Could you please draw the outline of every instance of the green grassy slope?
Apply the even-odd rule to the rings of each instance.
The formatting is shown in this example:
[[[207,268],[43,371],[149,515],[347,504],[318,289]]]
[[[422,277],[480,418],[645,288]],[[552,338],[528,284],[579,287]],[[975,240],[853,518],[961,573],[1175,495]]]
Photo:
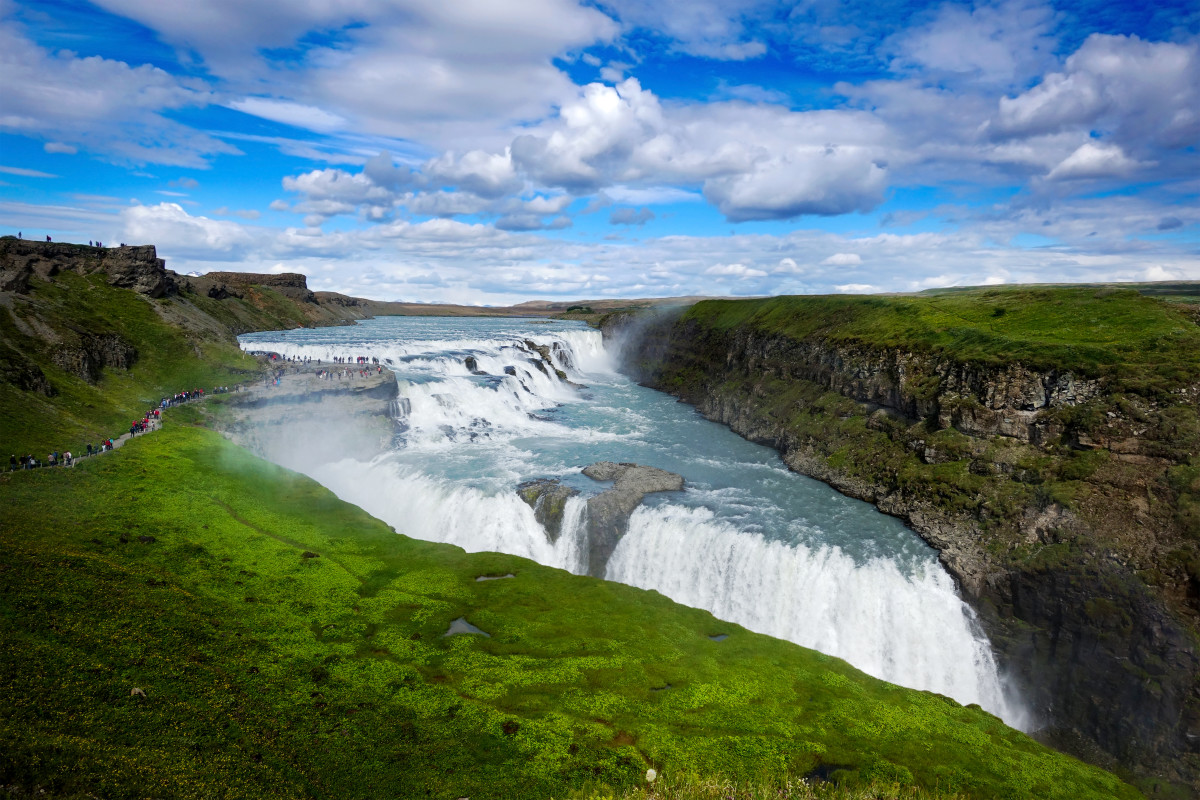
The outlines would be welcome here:
[[[992,364],[1019,361],[1032,368],[1070,370],[1084,376],[1112,378],[1115,388],[1146,393],[1168,390],[1200,374],[1200,328],[1191,322],[1188,309],[1125,289],[1005,287],[922,296],[796,296],[744,301],[705,301],[694,306],[684,315],[717,330],[746,326],[801,339],[814,339],[944,353],[959,361]]]
[[[1036,798],[1137,797],[1136,792],[1105,773],[1048,750],[981,711],[874,680],[835,659],[743,630],[652,593],[554,570],[512,556],[477,554],[405,538],[307,479],[252,457],[212,432],[182,426],[187,410],[173,411],[163,431],[73,469],[21,472],[0,477],[0,724],[0,785],[46,788],[55,797],[564,797],[589,784],[634,785],[650,766],[669,776],[690,773],[762,780],[806,773],[821,764],[845,780],[908,783],[973,797]],[[492,634],[442,637],[458,616]],[[479,582],[477,576],[510,574],[516,577]]]
[[[19,361],[36,365],[46,376],[54,391],[52,395],[22,390],[9,381],[0,382],[0,455],[33,453],[42,460],[50,449],[84,451],[86,443],[117,435],[164,395],[185,390],[235,384],[258,374],[260,368],[256,360],[240,351],[230,330],[241,330],[294,327],[304,321],[296,305],[267,289],[255,289],[262,309],[237,299],[218,301],[195,295],[153,299],[107,285],[102,274],[83,276],[64,271],[51,282],[34,280],[29,295],[5,295],[8,312],[0,308],[0,362]],[[137,350],[138,358],[129,370],[106,368],[99,381],[92,383],[55,365],[53,353],[60,344],[46,339],[54,336],[69,345],[80,333],[117,335]]]

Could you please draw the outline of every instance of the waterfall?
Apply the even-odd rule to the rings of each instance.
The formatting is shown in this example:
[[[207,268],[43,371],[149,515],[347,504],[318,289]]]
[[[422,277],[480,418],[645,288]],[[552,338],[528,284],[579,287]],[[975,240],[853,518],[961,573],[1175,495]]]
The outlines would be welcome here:
[[[861,565],[836,547],[813,548],[768,540],[760,535],[741,532],[713,518],[711,510],[667,505],[639,508],[631,517],[629,529],[609,561],[606,578],[660,592],[685,605],[707,609],[722,619],[844,659],[871,675],[895,683],[949,695],[964,703],[976,703],[1006,719],[1017,718],[1005,699],[988,643],[978,634],[972,611],[958,597],[952,579],[934,562],[912,575],[904,575],[893,562],[878,558]]]
[[[841,518],[861,519],[863,527],[834,544],[821,540],[841,524],[829,510],[842,500],[825,486],[799,512],[807,521],[802,535],[782,524],[793,506],[778,500],[778,493],[799,492],[799,477],[770,466],[771,481],[748,478],[755,465],[732,454],[741,447],[759,449],[658,394],[635,386],[617,372],[598,331],[557,327],[534,330],[510,321],[412,321],[394,318],[370,322],[389,332],[371,334],[367,323],[351,328],[248,335],[243,347],[330,362],[335,357],[374,357],[397,374],[399,396],[392,407],[400,432],[400,449],[371,461],[290,464],[407,535],[478,551],[502,551],[581,574],[588,570],[586,498],[604,488],[578,476],[580,468],[599,459],[635,461],[680,472],[690,484],[705,477],[708,483],[638,508],[607,566],[606,578],[663,593],[681,603],[709,610],[718,618],[839,657],[880,679],[948,695],[963,703],[977,703],[1015,725],[1024,723],[1020,708],[1006,700],[988,642],[934,554],[892,520],[867,509]],[[582,492],[566,501],[560,536],[553,543],[515,488],[521,481],[545,476],[570,482]]]

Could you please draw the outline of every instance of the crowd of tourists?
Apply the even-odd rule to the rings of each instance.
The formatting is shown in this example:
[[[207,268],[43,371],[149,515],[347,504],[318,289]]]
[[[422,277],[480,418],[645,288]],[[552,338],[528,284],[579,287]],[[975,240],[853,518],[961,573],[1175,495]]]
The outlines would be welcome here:
[[[20,456],[10,455],[9,467],[11,471],[60,466],[72,467],[79,458],[97,455],[113,449],[117,445],[112,438],[103,438],[98,444],[87,443],[84,452],[74,454],[69,451],[54,451],[48,454],[43,461],[31,454]],[[197,389],[182,391],[161,399],[158,407],[149,410],[139,419],[132,420],[129,427],[129,437],[147,433],[161,427],[161,414],[163,409],[206,397],[205,389]],[[242,387],[221,386],[213,389],[212,393],[225,393],[238,390]]]

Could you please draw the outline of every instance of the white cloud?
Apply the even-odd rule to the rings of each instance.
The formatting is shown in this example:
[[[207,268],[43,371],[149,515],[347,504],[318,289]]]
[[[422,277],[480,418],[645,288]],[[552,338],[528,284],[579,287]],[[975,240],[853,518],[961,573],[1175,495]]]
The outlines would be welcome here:
[[[850,253],[838,252],[822,260],[820,264],[832,266],[854,266],[862,264],[862,257],[856,253]]]
[[[840,284],[833,287],[838,293],[875,293],[881,291],[880,287],[870,284],[851,283],[847,284]]]
[[[46,142],[43,146],[44,152],[51,154],[65,154],[72,155],[78,153],[78,148],[72,145],[59,142]]]
[[[520,190],[524,182],[518,179],[509,150],[499,154],[493,154],[478,150],[473,150],[455,158],[454,153],[447,153],[427,163],[424,167],[424,172],[430,179],[468,191],[483,197],[494,198]]]
[[[58,175],[53,174],[42,171],[18,167],[4,166],[0,166],[0,173],[9,174],[23,177],[46,178],[58,178]]]
[[[995,5],[980,5],[973,8],[948,3],[939,7],[935,17],[927,23],[904,31],[894,36],[886,48],[896,55],[892,67],[902,69],[915,69],[929,76],[951,76],[1006,85],[1021,83],[1039,73],[1051,64],[1057,43],[1051,34],[1055,21],[1053,7],[1037,0],[1008,0]]]
[[[229,102],[228,107],[247,114],[313,131],[326,133],[340,130],[346,126],[346,120],[340,116],[310,105],[261,97],[248,97]]]
[[[1146,42],[1137,37],[1092,34],[1066,62],[1064,71],[1047,74],[1041,83],[1018,96],[1001,98],[994,124],[995,131],[1004,135],[1027,135],[1104,127],[1123,145],[1153,143],[1166,148],[1182,148],[1200,141],[1200,46],[1196,43]]]
[[[513,141],[510,151],[514,165],[535,181],[579,193],[603,190],[612,198],[621,193],[613,186],[674,181],[702,185],[704,196],[733,221],[789,218],[806,214],[830,215],[870,209],[881,201],[886,182],[886,130],[867,113],[835,111],[793,112],[781,107],[729,103],[676,105],[666,110],[653,93],[643,89],[635,78],[611,87],[596,83],[585,87],[580,97],[563,107],[558,118]]]
[[[767,272],[757,268],[749,267],[740,263],[735,263],[731,264],[721,264],[715,265],[704,270],[704,275],[734,277],[742,279],[751,278],[759,278],[767,276]]]
[[[597,9],[568,0],[314,0],[303,4],[280,0],[250,3],[214,0],[189,8],[189,14],[152,0],[100,0],[102,6],[156,30],[165,41],[199,56],[212,73],[235,84],[253,85],[255,96],[237,102],[247,112],[317,131],[342,130],[456,146],[474,140],[492,144],[509,125],[540,118],[575,92],[570,79],[552,61],[572,50],[611,40],[618,32],[618,24]],[[333,34],[332,43],[315,46],[304,40],[305,33]],[[274,61],[274,52],[289,52],[285,60]],[[498,137],[488,142],[487,127]]]
[[[776,4],[773,0],[695,0],[685,3],[664,3],[651,0],[604,0],[601,6],[615,13],[627,27],[646,29],[665,36],[672,42],[674,49],[694,55],[723,60],[743,60],[757,58],[767,51],[766,44],[751,33],[751,26],[772,12]]]
[[[125,240],[132,242],[158,244],[165,253],[199,256],[210,259],[233,260],[239,259],[255,237],[239,224],[229,221],[215,220],[200,216],[190,216],[179,204],[163,202],[153,206],[137,205],[126,208],[120,214]]]
[[[882,202],[886,181],[886,170],[874,162],[870,153],[858,148],[794,148],[792,152],[761,161],[748,173],[711,179],[705,183],[705,196],[732,221],[763,219],[785,219],[803,215],[829,216],[869,210]]]
[[[1050,180],[1071,180],[1122,177],[1128,175],[1138,168],[1146,165],[1131,159],[1116,145],[1093,142],[1086,142],[1050,171],[1046,177]]]
[[[616,185],[605,188],[604,194],[614,202],[632,205],[650,205],[659,204],[703,202],[703,197],[700,193],[670,186],[633,187],[620,185]]]
[[[220,140],[168,118],[163,112],[210,103],[211,97],[204,86],[186,83],[151,65],[136,66],[96,56],[81,58],[65,50],[52,54],[25,38],[13,22],[0,22],[0,84],[4,85],[4,102],[0,114],[0,130],[49,139],[60,153],[66,147],[84,148],[113,159],[135,163],[161,163],[202,168],[215,154],[239,152]]]

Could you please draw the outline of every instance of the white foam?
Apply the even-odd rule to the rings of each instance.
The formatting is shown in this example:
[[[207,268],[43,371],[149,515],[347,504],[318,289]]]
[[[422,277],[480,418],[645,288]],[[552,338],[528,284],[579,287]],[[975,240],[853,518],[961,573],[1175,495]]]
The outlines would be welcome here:
[[[661,592],[682,604],[706,609],[722,619],[844,659],[865,672],[891,682],[945,694],[964,704],[977,703],[1014,725],[1023,721],[1005,698],[988,643],[977,630],[971,610],[960,600],[950,577],[935,565],[907,577],[890,561],[876,560],[860,565],[836,548],[793,546],[736,530],[718,519],[707,509],[667,505],[637,508],[608,565],[606,578]]]

